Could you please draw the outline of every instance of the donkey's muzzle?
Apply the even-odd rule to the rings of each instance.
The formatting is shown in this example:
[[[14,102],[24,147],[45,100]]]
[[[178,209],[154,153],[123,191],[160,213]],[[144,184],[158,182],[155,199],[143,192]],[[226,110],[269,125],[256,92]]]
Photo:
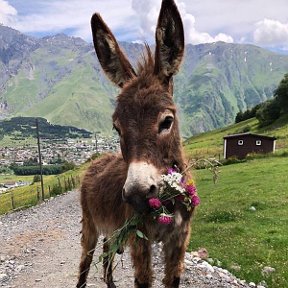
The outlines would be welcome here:
[[[149,210],[148,201],[149,198],[157,196],[158,192],[159,183],[161,178],[158,171],[154,165],[146,162],[139,161],[130,163],[127,173],[127,177],[123,188],[122,195],[123,201],[129,203],[138,213],[143,213]]]

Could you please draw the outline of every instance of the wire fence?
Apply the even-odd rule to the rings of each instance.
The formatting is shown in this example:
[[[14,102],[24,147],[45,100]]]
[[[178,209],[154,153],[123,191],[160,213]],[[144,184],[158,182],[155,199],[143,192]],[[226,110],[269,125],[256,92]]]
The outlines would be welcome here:
[[[42,193],[40,183],[18,188],[9,190],[7,192],[0,194],[0,215],[14,210],[18,210],[32,206],[37,204],[43,201]],[[80,184],[80,176],[69,176],[55,176],[54,180],[47,183],[44,187],[44,199],[47,199],[71,190],[78,188]]]

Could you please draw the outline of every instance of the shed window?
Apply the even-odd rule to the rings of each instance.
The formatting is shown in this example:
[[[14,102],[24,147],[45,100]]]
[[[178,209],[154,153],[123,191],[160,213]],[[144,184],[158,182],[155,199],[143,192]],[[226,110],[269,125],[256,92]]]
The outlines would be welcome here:
[[[261,140],[256,140],[256,146],[261,146],[262,143]]]
[[[244,141],[242,140],[238,140],[238,145],[243,145]]]

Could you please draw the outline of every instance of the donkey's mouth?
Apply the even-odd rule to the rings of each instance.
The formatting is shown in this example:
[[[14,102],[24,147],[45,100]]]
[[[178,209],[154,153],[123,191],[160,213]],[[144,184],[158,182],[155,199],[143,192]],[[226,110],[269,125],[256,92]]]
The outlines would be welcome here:
[[[136,212],[140,214],[144,214],[149,212],[150,210],[150,206],[149,208],[148,202],[146,198],[147,197],[143,197],[140,195],[133,195],[133,197],[128,197],[130,198],[126,199],[126,202],[132,206],[135,211]]]

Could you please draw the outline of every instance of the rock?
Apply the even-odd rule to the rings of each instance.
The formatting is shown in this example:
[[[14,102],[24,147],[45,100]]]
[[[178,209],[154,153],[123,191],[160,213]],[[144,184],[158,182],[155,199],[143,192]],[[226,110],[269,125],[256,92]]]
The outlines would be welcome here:
[[[238,272],[241,270],[241,266],[235,263],[236,264],[232,264],[230,267],[230,269]]]
[[[257,288],[266,288],[267,286],[267,284],[265,280],[262,280],[259,284],[258,282]]]
[[[213,258],[209,258],[206,260],[209,264],[213,265],[214,263],[214,259]]]
[[[213,275],[209,273],[206,275],[207,280],[208,279],[209,279],[213,278]]]
[[[15,269],[16,274],[17,273],[20,273],[24,268],[26,266],[22,265],[18,265]]]
[[[263,276],[267,276],[272,273],[275,272],[275,268],[269,266],[265,266],[262,270],[261,272]]]
[[[207,272],[214,273],[215,271],[214,269],[208,262],[204,261],[203,262],[197,265],[199,267],[207,271]]]
[[[197,252],[198,252],[198,257],[204,260],[208,259],[209,255],[209,254],[206,248],[199,248]]]
[[[0,257],[0,262],[4,262],[6,259],[6,257],[2,255]]]
[[[256,284],[254,282],[250,282],[248,285],[252,287],[256,287]]]
[[[4,283],[5,282],[9,279],[8,275],[3,273],[4,274],[0,274],[0,283]]]

